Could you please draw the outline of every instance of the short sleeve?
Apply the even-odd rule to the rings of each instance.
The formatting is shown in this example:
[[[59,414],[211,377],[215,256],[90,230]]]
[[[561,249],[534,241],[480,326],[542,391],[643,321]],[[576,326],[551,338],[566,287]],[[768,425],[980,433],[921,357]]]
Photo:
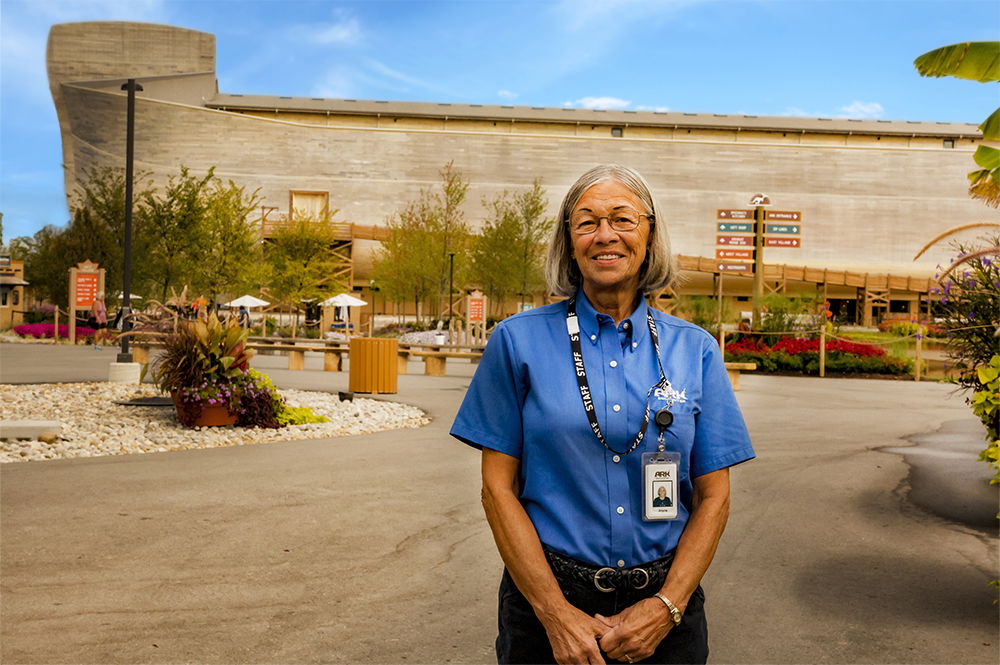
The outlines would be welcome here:
[[[693,478],[752,459],[755,455],[744,420],[727,374],[721,352],[714,340],[707,340],[702,351],[702,404],[696,419],[690,473]]]
[[[517,362],[511,332],[501,323],[490,337],[480,362],[451,429],[450,434],[461,441],[477,448],[490,448],[517,458],[521,457],[523,441],[522,412],[527,386]]]

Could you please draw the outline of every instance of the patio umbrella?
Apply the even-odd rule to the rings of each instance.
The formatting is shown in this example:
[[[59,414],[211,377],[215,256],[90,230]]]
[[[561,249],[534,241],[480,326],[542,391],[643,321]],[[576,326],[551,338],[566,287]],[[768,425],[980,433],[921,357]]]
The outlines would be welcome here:
[[[330,306],[337,307],[340,320],[346,322],[349,318],[348,308],[350,307],[367,305],[366,301],[361,300],[346,293],[342,293],[322,301],[320,305],[325,307]]]
[[[333,306],[342,307],[363,306],[368,304],[367,302],[352,296],[346,293],[342,293],[327,299],[320,303],[321,306]]]
[[[250,295],[244,295],[223,305],[227,307],[237,307],[244,306],[248,308],[263,307],[269,305],[269,302]]]

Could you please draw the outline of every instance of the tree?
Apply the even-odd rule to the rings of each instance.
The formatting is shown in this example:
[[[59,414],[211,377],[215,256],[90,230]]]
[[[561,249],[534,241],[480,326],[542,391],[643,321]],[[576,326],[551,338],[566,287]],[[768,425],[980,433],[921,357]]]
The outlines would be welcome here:
[[[160,300],[165,300],[171,287],[177,288],[189,283],[191,278],[207,267],[197,259],[208,242],[203,224],[207,211],[206,191],[214,178],[214,168],[201,178],[192,175],[187,167],[182,167],[178,176],[171,176],[162,193],[153,190],[145,192],[141,198],[146,210],[144,222],[137,226],[137,256],[143,257],[137,263],[137,282]]]
[[[389,237],[384,240],[375,257],[373,276],[388,300],[401,304],[411,299],[415,304],[418,319],[421,314],[421,303],[426,302],[433,291],[434,284],[428,266],[433,263],[436,249],[432,231],[427,228],[426,221],[431,215],[429,202],[422,197],[417,201],[408,203],[402,211],[388,221]]]
[[[448,162],[439,173],[442,179],[441,192],[433,197],[440,216],[440,232],[431,238],[440,237],[440,249],[433,254],[438,258],[431,267],[437,275],[438,311],[442,311],[445,304],[450,301],[451,294],[444,295],[451,281],[451,261],[449,254],[454,253],[461,256],[468,248],[471,235],[461,207],[467,194],[469,184],[453,166],[453,162]]]
[[[1000,260],[1000,236],[983,238],[984,246],[972,247],[957,245],[958,255],[936,278],[941,287],[931,292],[938,297],[937,307],[942,314],[949,341],[949,354],[956,362],[959,373],[956,383],[974,395],[966,400],[985,426],[987,445],[979,457],[994,467],[993,483],[1000,482],[1000,357],[996,338],[1000,337]],[[1000,82],[1000,42],[970,42],[935,49],[918,57],[913,63],[921,75],[934,77],[947,75],[983,82]],[[1000,205],[1000,149],[979,144],[973,158],[981,168],[968,174],[970,195],[993,207]],[[1000,141],[1000,107],[979,126],[985,141]],[[940,239],[975,224],[951,229],[929,242],[915,258]],[[991,584],[1000,588],[1000,582],[994,580]]]
[[[913,62],[920,75],[932,77],[950,76],[981,82],[1000,82],[1000,42],[968,42],[938,48],[920,56]],[[970,182],[970,196],[981,200],[993,207],[1000,206],[1000,149],[980,144],[972,157],[980,168],[968,174]],[[1000,106],[979,126],[984,141],[1000,141]]]
[[[480,235],[474,241],[472,279],[483,287],[491,303],[491,308],[499,306],[512,295],[519,294],[523,297],[544,285],[544,242],[554,223],[554,218],[543,218],[546,203],[544,190],[539,180],[535,179],[530,190],[516,193],[505,191],[491,201],[483,201],[489,212]]]
[[[214,303],[220,293],[235,291],[258,285],[264,273],[261,260],[262,256],[258,221],[251,218],[261,200],[257,192],[246,193],[245,188],[229,181],[226,185],[214,178],[209,189],[203,190],[204,208],[199,236],[200,244],[193,252],[200,269],[192,275],[195,288],[208,291]]]
[[[461,207],[467,193],[469,185],[450,161],[440,170],[441,180],[440,191],[423,189],[416,200],[406,203],[401,211],[388,220],[389,236],[375,258],[375,279],[388,299],[398,303],[412,298],[415,303],[419,318],[422,304],[436,296],[435,311],[442,311],[451,295],[446,295],[449,281],[450,254],[463,255],[468,247],[471,235]],[[458,283],[461,283],[462,268],[459,264]]]
[[[293,320],[293,337],[296,333],[298,318],[297,308],[299,304],[328,295],[330,291],[346,289],[346,284],[334,276],[342,266],[342,260],[335,253],[336,238],[332,218],[337,211],[325,211],[319,220],[314,220],[298,213],[293,213],[288,223],[280,226],[265,247],[265,257],[270,274],[269,281],[271,292],[282,302],[296,307],[296,314]]]
[[[11,242],[12,258],[25,260],[25,273],[30,280],[33,297],[39,300],[44,300],[64,307],[68,307],[68,269],[74,265],[71,257],[67,257],[61,240],[63,229],[47,224],[32,237],[24,236],[14,238]]]

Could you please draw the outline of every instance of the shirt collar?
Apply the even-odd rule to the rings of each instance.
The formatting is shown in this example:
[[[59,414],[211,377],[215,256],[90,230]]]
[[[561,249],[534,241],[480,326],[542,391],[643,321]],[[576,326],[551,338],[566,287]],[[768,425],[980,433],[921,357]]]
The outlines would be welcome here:
[[[596,345],[599,340],[601,332],[601,327],[598,321],[598,313],[591,304],[582,289],[578,289],[576,295],[577,315],[582,337]],[[635,311],[625,320],[630,324],[632,341],[637,344],[641,344],[649,335],[647,320],[648,307],[645,298],[640,298],[639,304]]]

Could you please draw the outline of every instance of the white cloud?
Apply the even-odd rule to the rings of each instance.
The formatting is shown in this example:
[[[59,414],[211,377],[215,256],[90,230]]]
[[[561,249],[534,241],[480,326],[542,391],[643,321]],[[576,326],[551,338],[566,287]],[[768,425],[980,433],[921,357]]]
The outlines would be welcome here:
[[[359,43],[362,38],[362,30],[359,22],[354,18],[347,18],[343,20],[328,24],[313,25],[299,28],[308,35],[310,41],[323,45],[353,45]]]
[[[656,106],[640,105],[636,106],[635,110],[640,111],[648,111],[662,113],[668,112],[670,110],[669,107],[663,106]]]
[[[781,116],[804,117],[828,117],[821,113],[809,112],[797,107],[788,107],[777,115]]]
[[[315,85],[311,88],[311,95],[316,97],[335,98],[354,98],[356,95],[356,87],[350,73],[341,68],[335,68],[329,70],[323,74]]]
[[[876,102],[869,102],[855,101],[840,108],[843,114],[837,117],[844,117],[856,119],[877,119],[883,116],[885,110],[882,105]]]
[[[373,59],[369,59],[364,63],[370,74],[360,74],[357,80],[362,80],[369,84],[398,92],[407,92],[414,88],[425,90],[450,98],[460,97],[452,91],[423,79],[401,72]]]
[[[568,107],[579,107],[589,109],[618,110],[627,108],[632,102],[615,97],[605,96],[595,97],[589,96],[577,100],[564,102],[563,106]]]
[[[517,98],[518,94],[509,90],[503,89],[496,92],[497,96],[505,99],[512,100]]]

